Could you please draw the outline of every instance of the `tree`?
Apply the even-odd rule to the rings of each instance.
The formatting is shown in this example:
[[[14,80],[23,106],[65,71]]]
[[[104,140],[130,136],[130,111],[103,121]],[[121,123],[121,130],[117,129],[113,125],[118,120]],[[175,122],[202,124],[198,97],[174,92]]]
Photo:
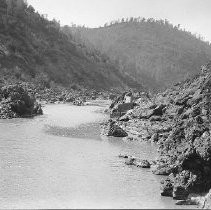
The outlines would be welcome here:
[[[26,2],[23,0],[6,0],[7,6],[7,14],[10,15],[8,14],[13,15],[17,15],[21,13],[23,13],[21,12],[25,9],[26,5]]]
[[[28,6],[28,10],[30,13],[34,13],[35,11],[34,7],[30,5]]]

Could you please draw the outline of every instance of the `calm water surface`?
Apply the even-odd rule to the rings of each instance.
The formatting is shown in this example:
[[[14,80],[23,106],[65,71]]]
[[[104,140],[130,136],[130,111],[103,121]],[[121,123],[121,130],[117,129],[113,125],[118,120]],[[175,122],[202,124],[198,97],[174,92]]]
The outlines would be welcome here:
[[[149,144],[133,143],[127,143],[119,139],[100,138],[99,124],[107,117],[99,111],[103,108],[96,106],[91,106],[79,107],[67,105],[49,105],[44,108],[45,115],[30,119],[0,120],[0,208],[19,208],[124,208],[178,208],[172,199],[160,197],[159,190],[159,184],[161,177],[155,176],[149,170],[125,166],[124,160],[117,158],[120,153],[127,153],[149,159],[153,159],[156,155],[156,149]]]

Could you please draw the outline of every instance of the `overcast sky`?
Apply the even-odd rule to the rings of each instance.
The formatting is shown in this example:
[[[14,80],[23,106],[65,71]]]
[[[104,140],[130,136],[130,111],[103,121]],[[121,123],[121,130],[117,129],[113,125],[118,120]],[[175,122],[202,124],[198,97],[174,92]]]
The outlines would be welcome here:
[[[43,14],[47,14],[49,19],[55,18],[60,21],[62,25],[69,25],[72,23],[79,25],[85,25],[89,27],[96,27],[104,25],[104,23],[124,17],[137,17],[139,16],[147,18],[152,17],[158,19],[167,19],[175,25],[180,24],[184,28],[194,33],[201,34],[207,40],[211,41],[211,0],[28,0],[29,4],[33,5],[36,10]]]

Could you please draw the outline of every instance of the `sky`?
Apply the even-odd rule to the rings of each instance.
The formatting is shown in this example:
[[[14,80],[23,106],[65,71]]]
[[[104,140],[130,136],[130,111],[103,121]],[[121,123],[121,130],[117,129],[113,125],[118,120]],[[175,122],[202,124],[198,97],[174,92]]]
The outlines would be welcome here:
[[[84,25],[92,28],[102,26],[107,22],[123,18],[132,17],[140,17],[160,19],[167,19],[175,25],[181,24],[181,27],[193,33],[202,35],[206,41],[211,41],[211,0],[27,0],[27,2],[33,6],[39,13],[48,15],[49,20],[54,18],[60,21],[61,25],[69,25],[73,23],[80,25]]]

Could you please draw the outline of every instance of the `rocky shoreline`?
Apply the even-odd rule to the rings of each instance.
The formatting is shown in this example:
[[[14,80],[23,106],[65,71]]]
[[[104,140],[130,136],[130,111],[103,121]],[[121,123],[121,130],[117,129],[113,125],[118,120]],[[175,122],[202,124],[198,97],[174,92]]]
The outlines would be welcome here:
[[[144,168],[151,168],[154,175],[164,175],[167,177],[161,183],[161,195],[171,197],[176,200],[178,205],[188,205],[199,204],[204,208],[210,208],[210,193],[205,197],[192,197],[193,192],[199,194],[208,192],[211,188],[211,143],[210,134],[211,130],[210,126],[211,106],[211,64],[202,67],[202,73],[192,78],[177,84],[164,92],[150,98],[145,96],[134,100],[135,106],[125,114],[111,119],[102,126],[103,135],[118,137],[123,137],[129,141],[144,141],[154,143],[158,145],[159,158],[151,163],[146,160],[140,160],[127,154],[119,156],[127,159],[126,164]],[[120,104],[124,104],[123,100],[119,101],[121,97],[113,101],[110,111],[111,115],[115,112],[120,109]]]
[[[210,126],[211,104],[211,64],[203,66],[203,73],[185,81],[177,84],[164,92],[151,97],[147,94],[143,94],[136,97],[132,103],[125,103],[125,93],[117,99],[114,95],[109,111],[111,115],[110,120],[102,125],[102,134],[108,136],[121,137],[128,141],[145,141],[158,145],[159,158],[153,161],[141,160],[128,154],[120,155],[120,158],[124,158],[127,165],[132,165],[142,168],[150,168],[155,175],[164,175],[167,177],[161,183],[161,195],[171,197],[176,200],[178,205],[188,205],[199,204],[204,208],[210,208],[211,194],[208,192],[211,188],[211,145],[210,134],[211,130]],[[85,101],[93,99],[109,99],[110,92],[99,92],[90,90],[73,88],[72,89],[58,88],[40,88],[33,84],[25,83],[18,83],[16,84],[2,85],[0,89],[0,119],[6,119],[24,117],[31,117],[44,114],[43,113],[41,104],[52,103],[71,103],[77,105],[82,105]],[[207,192],[206,196],[192,196],[194,192],[200,194]],[[120,116],[115,115],[120,111]]]
[[[85,105],[87,100],[93,100],[98,99],[103,100],[109,98],[109,91],[101,91],[103,92],[98,91],[90,90],[83,88],[74,87],[70,88],[58,87],[51,88],[41,87],[33,83],[18,82],[14,84],[10,83],[8,84],[0,85],[0,119],[4,119],[32,117],[38,115],[43,115],[42,107],[46,104],[51,104],[68,103],[79,106]]]

